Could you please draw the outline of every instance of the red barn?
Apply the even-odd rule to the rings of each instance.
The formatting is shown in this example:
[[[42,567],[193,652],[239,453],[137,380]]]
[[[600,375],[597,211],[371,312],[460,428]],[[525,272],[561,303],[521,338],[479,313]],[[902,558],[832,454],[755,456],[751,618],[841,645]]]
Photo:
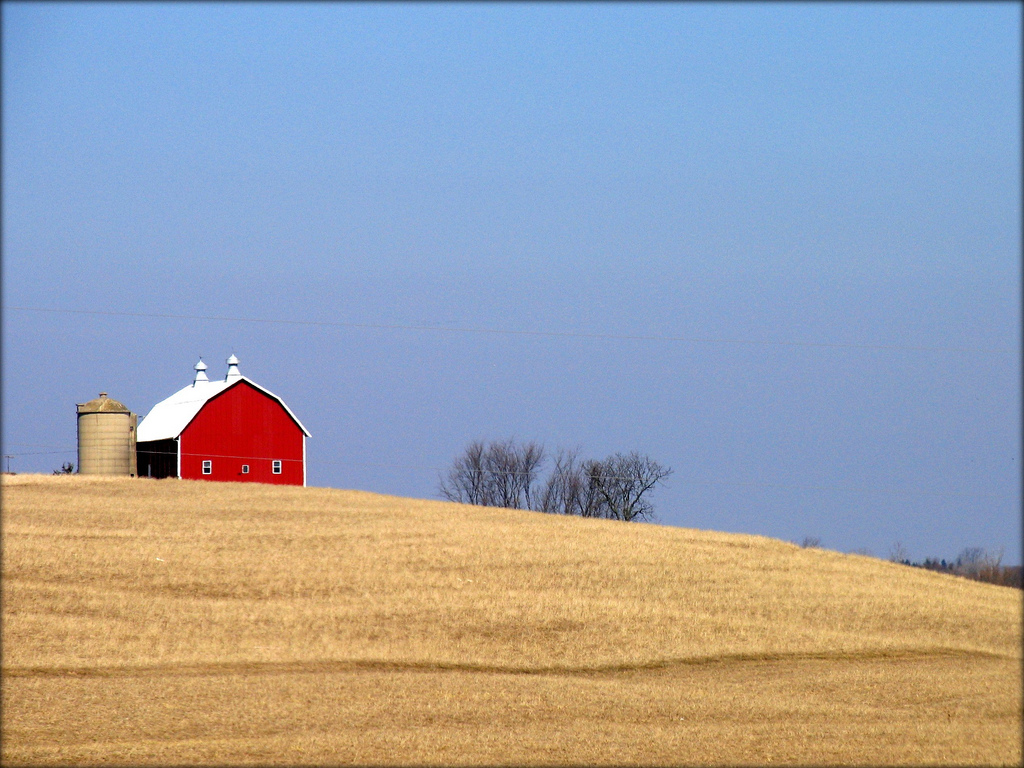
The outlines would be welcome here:
[[[305,440],[310,434],[280,398],[239,373],[237,357],[233,355],[227,360],[228,370],[223,381],[210,381],[205,374],[206,366],[201,359],[195,367],[196,374],[193,383],[153,407],[137,428],[137,459],[139,476],[300,485],[306,483]]]

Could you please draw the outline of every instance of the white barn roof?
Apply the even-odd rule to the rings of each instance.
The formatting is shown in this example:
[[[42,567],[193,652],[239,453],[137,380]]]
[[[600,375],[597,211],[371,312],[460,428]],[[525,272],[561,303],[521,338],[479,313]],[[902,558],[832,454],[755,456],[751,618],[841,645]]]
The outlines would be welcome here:
[[[195,366],[196,376],[194,382],[154,406],[137,427],[137,442],[144,442],[177,438],[210,399],[243,381],[277,401],[300,428],[307,437],[311,435],[280,397],[238,373],[238,360],[233,355],[229,360],[229,370],[225,380],[209,381],[205,373],[206,367],[202,360]]]

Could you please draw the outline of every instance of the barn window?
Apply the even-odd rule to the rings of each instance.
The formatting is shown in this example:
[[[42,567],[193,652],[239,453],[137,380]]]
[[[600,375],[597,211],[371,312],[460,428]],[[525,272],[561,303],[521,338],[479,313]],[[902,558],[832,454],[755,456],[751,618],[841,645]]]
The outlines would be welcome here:
[[[249,472],[249,465],[247,464],[243,464],[241,470],[242,474],[248,474]]]
[[[272,470],[273,474],[281,474],[282,470],[282,460],[273,460],[272,465]]]
[[[212,473],[212,460],[204,460],[202,463],[202,472],[204,475],[208,475]]]

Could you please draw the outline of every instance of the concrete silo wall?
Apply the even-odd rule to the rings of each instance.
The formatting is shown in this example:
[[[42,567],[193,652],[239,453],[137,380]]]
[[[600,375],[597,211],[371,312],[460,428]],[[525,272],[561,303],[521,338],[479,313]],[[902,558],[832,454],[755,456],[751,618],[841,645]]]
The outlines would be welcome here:
[[[78,414],[78,473],[83,474],[122,475],[136,476],[136,414],[124,412],[94,412]]]

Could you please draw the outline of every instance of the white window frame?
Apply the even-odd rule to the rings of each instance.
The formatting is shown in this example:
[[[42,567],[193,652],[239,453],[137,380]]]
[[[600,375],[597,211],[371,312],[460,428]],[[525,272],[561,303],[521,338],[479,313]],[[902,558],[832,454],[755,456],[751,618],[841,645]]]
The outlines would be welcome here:
[[[272,473],[276,475],[282,474],[282,460],[272,460]]]
[[[212,474],[212,460],[203,460],[202,465],[202,475],[208,475]]]
[[[241,468],[241,473],[244,474],[248,474],[250,471],[250,466],[247,464],[243,464]]]

